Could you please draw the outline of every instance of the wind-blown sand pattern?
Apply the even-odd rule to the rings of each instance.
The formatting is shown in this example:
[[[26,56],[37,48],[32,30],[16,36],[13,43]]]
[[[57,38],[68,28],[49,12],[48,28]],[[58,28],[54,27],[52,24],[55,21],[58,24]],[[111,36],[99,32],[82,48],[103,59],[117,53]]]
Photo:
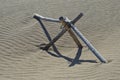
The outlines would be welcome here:
[[[120,0],[65,0],[11,0],[0,0],[0,80],[120,80],[120,44]],[[65,58],[52,56],[46,52],[39,49],[37,46],[43,43],[48,43],[48,41],[44,33],[40,27],[38,22],[34,19],[32,17],[34,12],[45,16],[56,18],[58,18],[61,16],[66,16],[72,19],[77,16],[80,12],[83,12],[84,14],[80,21],[77,22],[76,25],[78,28],[86,37],[110,63],[102,64],[99,61],[85,46],[82,52],[82,55],[80,59],[81,60],[81,64],[75,64],[74,66],[70,67],[69,66],[71,62],[67,61]],[[67,57],[74,58],[75,55],[77,51],[77,48],[75,44],[67,32],[56,44],[57,47],[61,54]],[[45,22],[44,22],[52,37],[54,37],[60,30],[60,24]],[[97,63],[92,63],[89,61],[97,61]]]

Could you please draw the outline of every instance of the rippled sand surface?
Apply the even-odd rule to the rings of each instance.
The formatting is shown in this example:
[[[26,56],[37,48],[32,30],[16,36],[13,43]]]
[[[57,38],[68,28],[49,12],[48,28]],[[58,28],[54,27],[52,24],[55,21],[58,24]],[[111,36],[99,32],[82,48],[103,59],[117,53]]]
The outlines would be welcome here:
[[[0,80],[120,80],[120,44],[120,1],[118,0],[63,0],[0,0]],[[61,16],[66,16],[72,19],[77,16],[80,12],[84,12],[84,16],[75,24],[78,28],[86,37],[110,63],[102,64],[101,64],[99,60],[94,56],[90,50],[86,47],[83,48],[82,55],[78,64],[73,65],[75,66],[69,67],[69,66],[71,62],[65,57],[73,59],[77,51],[77,47],[67,32],[56,44],[57,47],[60,52],[64,57],[56,57],[47,53],[47,52],[40,50],[37,46],[43,43],[48,43],[48,41],[43,31],[36,20],[32,18],[34,12],[45,16],[56,18],[58,18]],[[52,23],[48,22],[44,22],[52,38],[61,30],[59,26],[61,26],[61,24]],[[98,63],[94,63],[95,60]],[[84,42],[82,44],[85,46]],[[51,47],[50,51],[51,50],[53,52]]]

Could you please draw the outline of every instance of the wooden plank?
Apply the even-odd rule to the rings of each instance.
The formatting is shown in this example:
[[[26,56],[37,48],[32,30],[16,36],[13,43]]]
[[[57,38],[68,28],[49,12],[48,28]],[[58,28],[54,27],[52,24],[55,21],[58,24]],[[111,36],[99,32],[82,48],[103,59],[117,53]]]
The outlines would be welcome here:
[[[75,42],[78,47],[82,49],[84,47],[82,45],[74,33],[71,29],[71,28],[68,27],[68,25],[66,26],[65,27],[69,33],[72,38]]]
[[[61,18],[61,21],[65,28],[69,33],[72,38],[75,42],[78,47],[82,49],[84,47],[82,45],[74,33],[71,29],[71,26],[68,24],[71,22],[66,22],[63,17],[63,21]],[[68,21],[69,21],[69,20],[68,19]]]

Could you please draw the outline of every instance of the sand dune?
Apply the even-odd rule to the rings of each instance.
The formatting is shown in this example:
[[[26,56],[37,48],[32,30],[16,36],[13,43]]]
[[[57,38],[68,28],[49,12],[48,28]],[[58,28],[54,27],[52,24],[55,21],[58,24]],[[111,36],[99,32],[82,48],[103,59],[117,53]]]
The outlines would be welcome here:
[[[84,1],[85,0],[65,0],[67,1],[61,0],[43,0],[45,1],[37,0],[0,0],[0,80],[120,80],[120,57],[119,59],[120,53],[120,41],[119,43],[120,37],[120,1],[118,0],[91,0],[93,1],[88,0]],[[84,14],[80,21],[77,22],[76,25],[78,28],[98,50],[98,51],[110,62],[105,64],[101,64],[99,60],[94,56],[90,50],[86,47],[83,48],[82,55],[78,64],[73,65],[75,66],[69,67],[69,66],[71,62],[67,59],[65,58],[73,59],[75,55],[77,52],[77,47],[67,32],[56,44],[57,47],[60,52],[63,56],[64,57],[56,57],[47,53],[47,52],[40,50],[37,46],[43,43],[48,43],[48,41],[44,33],[39,24],[36,20],[32,18],[34,12],[45,16],[56,18],[58,18],[61,16],[66,16],[72,19],[77,16],[80,12],[83,12]],[[52,23],[46,22],[44,22],[52,38],[61,30],[59,26],[61,26],[61,24]],[[98,63],[93,63],[96,61]],[[81,43],[84,45],[86,44]]]

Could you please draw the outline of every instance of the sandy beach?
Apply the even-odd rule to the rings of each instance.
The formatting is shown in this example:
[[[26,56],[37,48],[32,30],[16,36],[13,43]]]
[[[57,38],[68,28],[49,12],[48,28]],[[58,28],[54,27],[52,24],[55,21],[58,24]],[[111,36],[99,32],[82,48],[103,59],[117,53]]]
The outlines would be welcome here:
[[[0,80],[120,80],[120,41],[119,43],[120,37],[120,0],[65,0],[28,0],[0,0]],[[51,55],[45,51],[41,50],[38,46],[41,44],[49,42],[44,33],[38,22],[33,18],[33,14],[36,13],[40,14],[40,15],[54,18],[58,18],[61,16],[66,16],[71,20],[75,18],[81,11],[84,15],[75,25],[94,46],[101,54],[104,58],[108,60],[108,63],[102,64],[87,47],[83,47],[82,54],[78,62],[74,66],[68,67],[72,63],[67,58],[73,60],[76,54],[78,48],[68,33],[61,37],[55,44],[59,51],[64,57],[59,57]],[[59,23],[53,23],[43,21],[50,34],[52,38],[61,31],[60,26],[62,25]],[[80,40],[83,46],[87,46],[86,45]],[[49,49],[55,54],[52,48]]]

